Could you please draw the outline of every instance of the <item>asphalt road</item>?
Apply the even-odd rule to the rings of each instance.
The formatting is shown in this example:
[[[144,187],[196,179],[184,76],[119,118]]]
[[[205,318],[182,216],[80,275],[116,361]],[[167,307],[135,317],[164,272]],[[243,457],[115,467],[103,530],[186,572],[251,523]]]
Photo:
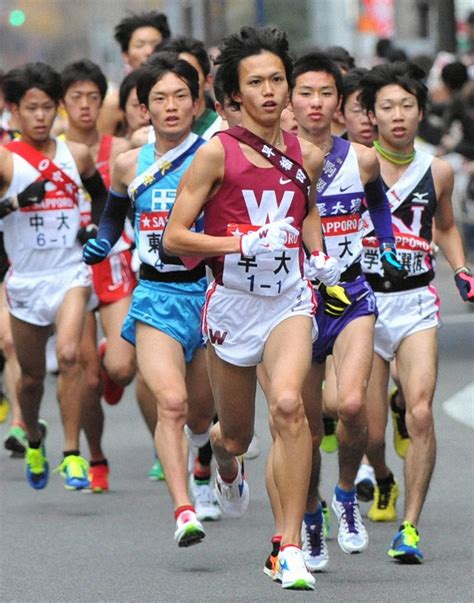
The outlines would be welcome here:
[[[329,544],[330,562],[326,572],[318,576],[315,593],[285,592],[262,573],[272,531],[272,520],[264,486],[264,460],[269,441],[264,400],[258,398],[256,426],[262,449],[260,457],[246,464],[252,499],[247,515],[239,520],[226,519],[207,526],[207,537],[201,545],[179,550],[173,540],[174,525],[172,508],[165,484],[148,482],[146,474],[153,460],[152,445],[134,400],[133,387],[129,389],[118,407],[107,407],[105,446],[111,468],[111,493],[96,495],[65,491],[61,477],[52,474],[47,489],[34,492],[25,482],[22,460],[10,459],[5,451],[0,452],[0,600],[6,602],[39,602],[258,601],[296,600],[301,601],[423,601],[455,603],[474,600],[473,583],[473,465],[474,449],[471,428],[450,418],[443,410],[442,403],[473,381],[474,312],[460,302],[445,264],[440,261],[438,281],[443,301],[444,328],[440,330],[440,373],[435,403],[438,443],[437,465],[419,528],[426,561],[422,566],[398,566],[385,553],[398,524],[372,524],[367,520],[370,542],[368,550],[359,556],[347,556],[338,549],[334,516]],[[51,464],[59,461],[61,453],[61,432],[54,391],[54,378],[49,376],[41,415],[49,422],[48,452]],[[322,492],[330,499],[336,476],[336,455],[324,455]],[[402,464],[392,451],[390,429],[388,450],[392,469],[402,484]],[[361,504],[365,515],[369,505]],[[0,436],[7,426],[1,425]]]

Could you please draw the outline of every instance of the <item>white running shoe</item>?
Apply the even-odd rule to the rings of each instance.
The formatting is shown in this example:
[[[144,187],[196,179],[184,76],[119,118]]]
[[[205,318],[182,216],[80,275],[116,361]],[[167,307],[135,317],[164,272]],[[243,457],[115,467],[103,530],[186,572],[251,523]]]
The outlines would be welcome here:
[[[223,481],[219,473],[218,469],[216,470],[215,485],[215,496],[220,507],[225,515],[236,518],[241,517],[245,512],[249,503],[249,488],[243,473],[243,462],[236,458],[238,465],[238,472],[234,481],[230,484]]]
[[[309,526],[303,521],[301,531],[302,548],[304,560],[308,571],[313,572],[317,572],[321,571],[327,566],[329,559],[328,550],[324,535],[323,522],[317,523],[313,525]]]
[[[176,521],[176,528],[174,538],[179,547],[187,547],[201,542],[205,536],[204,528],[198,519],[195,512],[189,509],[181,511]]]
[[[222,514],[214,494],[213,488],[208,484],[196,484],[193,478],[194,484],[192,490],[193,499],[197,518],[201,521],[216,521],[221,518]]]
[[[286,546],[279,553],[278,560],[277,579],[281,580],[282,588],[286,589],[303,590],[314,590],[316,582],[314,577],[309,572],[305,564],[302,551],[298,546]]]
[[[367,532],[363,523],[356,496],[351,502],[343,502],[337,501],[335,494],[332,501],[332,508],[337,517],[339,523],[338,534],[338,543],[343,552],[350,554],[362,552],[367,548],[369,539]]]
[[[253,437],[246,452],[245,451],[244,458],[247,459],[253,459],[259,456],[260,454],[260,450],[259,439],[256,433],[254,433]]]

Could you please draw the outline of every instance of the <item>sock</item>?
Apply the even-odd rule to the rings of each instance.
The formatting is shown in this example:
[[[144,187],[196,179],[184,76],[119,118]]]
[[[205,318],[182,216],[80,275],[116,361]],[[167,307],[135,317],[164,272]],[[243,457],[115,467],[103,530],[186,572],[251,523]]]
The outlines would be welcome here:
[[[379,489],[384,490],[388,489],[391,485],[395,483],[393,474],[391,471],[388,476],[384,478],[378,479],[380,478],[376,478],[377,484],[379,488]]]
[[[179,516],[182,512],[187,511],[193,511],[191,512],[195,513],[195,508],[191,505],[185,505],[183,506],[177,507],[175,511],[174,510],[174,515],[175,519],[178,519]]]
[[[274,535],[271,540],[272,544],[272,551],[271,555],[273,556],[277,556],[280,550],[281,541],[282,537],[281,535]]]
[[[212,449],[209,441],[205,445],[200,448],[199,447],[198,456],[199,462],[201,465],[208,466],[211,464],[212,456]]]
[[[65,458],[68,456],[78,456],[80,455],[80,451],[77,449],[72,449],[74,450],[69,450],[63,451],[63,457]]]
[[[305,523],[309,528],[318,524],[322,524],[323,520],[322,507],[320,503],[317,510],[313,513],[305,513],[304,516],[304,521]]]
[[[343,489],[338,486],[336,486],[335,491],[336,500],[339,502],[354,502],[356,497],[356,490],[354,487],[352,490],[348,491]]]
[[[107,459],[102,459],[104,460],[94,461],[90,461],[89,466],[91,467],[103,465],[104,466],[108,466],[108,462]]]
[[[41,440],[37,441],[32,441],[28,440],[29,449],[30,448],[35,449],[39,449],[41,445]]]
[[[195,433],[185,424],[185,432],[188,439],[191,444],[197,448],[201,448],[206,445],[209,441],[209,429],[203,433]]]

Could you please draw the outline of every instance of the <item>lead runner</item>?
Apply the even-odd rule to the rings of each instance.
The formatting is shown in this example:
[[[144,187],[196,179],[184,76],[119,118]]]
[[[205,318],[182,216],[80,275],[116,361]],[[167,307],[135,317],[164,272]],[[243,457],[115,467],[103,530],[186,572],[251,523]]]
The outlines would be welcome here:
[[[302,275],[302,238],[310,252],[322,250],[321,226],[317,208],[308,203],[308,187],[319,178],[323,159],[321,151],[309,143],[280,129],[280,115],[287,103],[292,70],[286,34],[278,29],[246,27],[225,39],[219,59],[224,91],[241,109],[242,125],[220,133],[198,151],[182,182],[164,237],[165,251],[178,255],[207,257],[215,279],[209,288],[203,317],[203,332],[208,341],[208,365],[219,421],[211,430],[211,442],[217,463],[216,496],[224,512],[235,517],[242,515],[248,506],[249,490],[239,455],[244,454],[253,436],[256,386],[256,365],[262,362],[269,379],[269,410],[276,434],[272,454],[273,469],[283,508],[284,526],[279,557],[279,575],[284,589],[314,589],[315,579],[306,569],[300,547],[300,531],[308,485],[311,457],[311,437],[303,406],[301,391],[311,360],[312,329],[315,301],[311,285]],[[318,277],[331,285],[339,279],[336,261],[311,255],[311,263],[318,266]],[[192,233],[189,228],[204,209],[205,234]]]

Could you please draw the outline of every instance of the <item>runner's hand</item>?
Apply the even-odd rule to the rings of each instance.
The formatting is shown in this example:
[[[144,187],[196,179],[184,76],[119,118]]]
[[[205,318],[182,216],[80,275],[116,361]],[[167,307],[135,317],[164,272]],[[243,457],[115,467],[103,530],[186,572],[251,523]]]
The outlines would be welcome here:
[[[471,271],[463,270],[455,274],[455,282],[458,289],[463,300],[469,302],[474,303],[474,278],[470,272]]]
[[[327,286],[333,286],[339,283],[341,271],[338,262],[335,258],[328,256],[321,251],[314,251],[311,255],[307,264],[306,275],[310,280],[319,280]]]
[[[46,180],[42,180],[40,181],[34,182],[27,187],[20,193],[17,196],[18,205],[20,208],[39,203],[44,199],[45,191]]]
[[[324,306],[324,313],[332,317],[340,317],[347,309],[351,305],[351,301],[348,296],[347,291],[340,285],[326,287],[322,282],[318,288],[318,290],[323,298]]]
[[[80,227],[78,231],[77,238],[80,244],[84,245],[91,239],[97,237],[98,228],[96,225],[91,223],[90,225]]]
[[[389,281],[395,284],[400,283],[408,274],[407,270],[403,267],[397,259],[396,253],[395,249],[387,248],[382,251],[380,258],[384,275]]]
[[[261,226],[258,230],[250,232],[240,237],[240,244],[241,254],[245,257],[253,257],[259,254],[282,250],[284,249],[288,234],[298,237],[300,231],[291,225],[293,221],[293,217],[288,217],[281,220]]]
[[[87,264],[92,265],[100,262],[104,260],[107,256],[111,249],[111,245],[108,240],[104,239],[99,239],[93,238],[86,242],[83,248],[83,261]]]

